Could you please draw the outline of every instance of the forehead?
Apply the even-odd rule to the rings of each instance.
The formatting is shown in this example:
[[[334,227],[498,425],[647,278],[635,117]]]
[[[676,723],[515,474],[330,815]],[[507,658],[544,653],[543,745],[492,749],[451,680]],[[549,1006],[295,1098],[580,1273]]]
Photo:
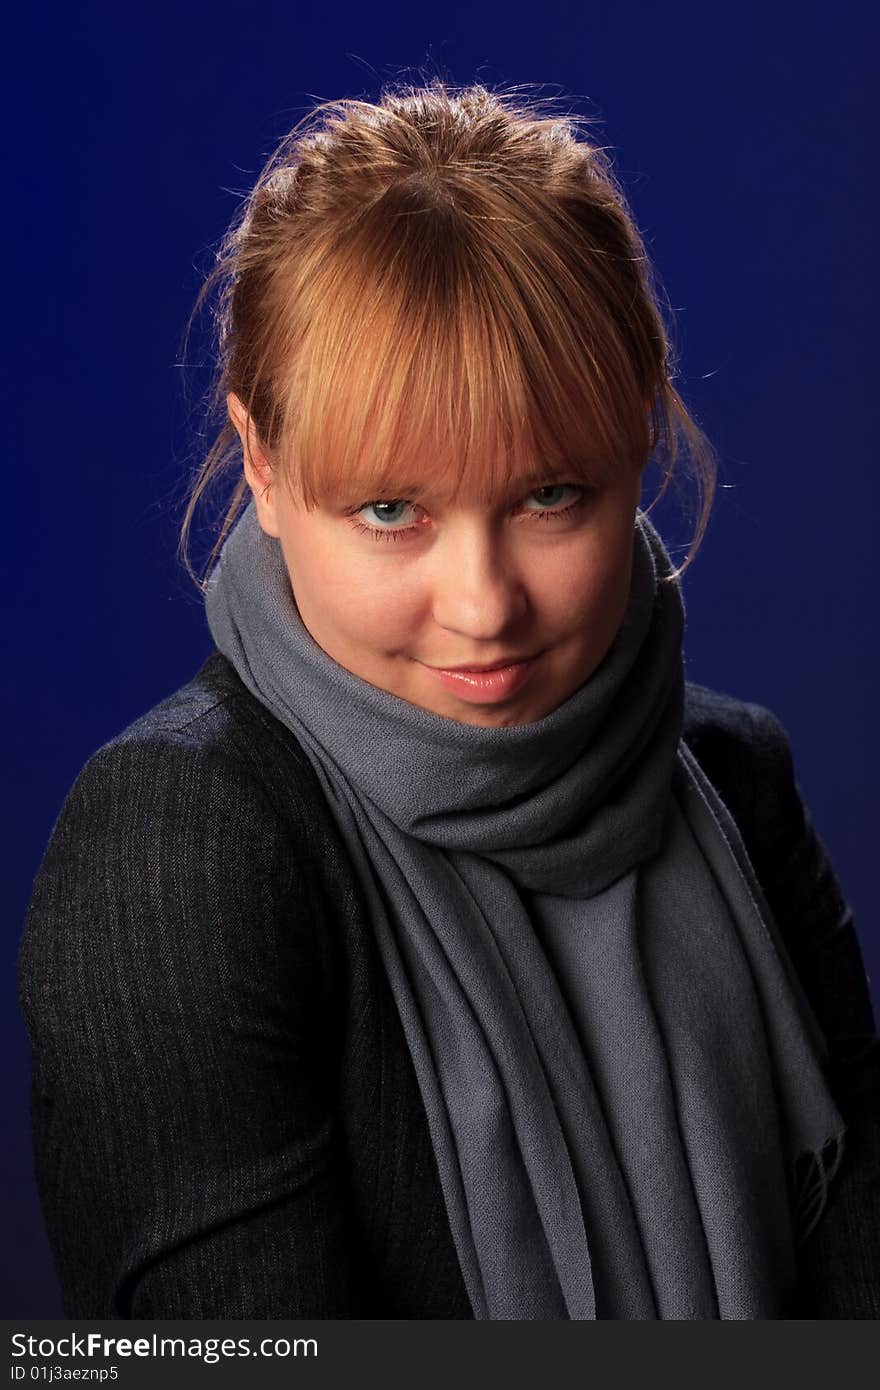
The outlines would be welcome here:
[[[624,479],[629,441],[616,437],[607,420],[592,418],[582,406],[530,412],[521,408],[506,411],[478,410],[472,399],[468,409],[440,409],[436,399],[422,399],[417,410],[410,399],[407,409],[358,409],[358,397],[350,392],[319,400],[314,410],[300,415],[290,437],[289,472],[308,505],[347,506],[378,500],[405,499],[433,506],[495,507],[539,487],[564,482],[602,489]]]

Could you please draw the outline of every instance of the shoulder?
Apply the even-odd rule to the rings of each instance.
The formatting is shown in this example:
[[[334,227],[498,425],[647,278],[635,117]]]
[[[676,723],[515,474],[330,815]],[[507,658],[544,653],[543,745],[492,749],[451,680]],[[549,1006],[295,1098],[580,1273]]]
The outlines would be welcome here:
[[[765,706],[695,682],[687,681],[685,685],[685,704],[683,736],[694,753],[699,748],[711,757],[738,754],[751,758],[777,760],[790,756],[790,744],[786,729],[776,714]]]
[[[132,721],[89,756],[70,789],[53,832],[120,836],[125,829],[131,838],[151,832],[188,840],[212,834],[228,841],[246,836],[249,827],[263,831],[270,820],[295,821],[298,811],[307,816],[320,786],[298,740],[251,695],[225,657],[215,650],[190,680]]]
[[[158,834],[181,845],[213,837],[215,854],[226,840],[238,842],[265,832],[268,825],[306,832],[325,822],[327,813],[318,779],[296,736],[251,694],[228,659],[215,649],[190,680],[127,725],[89,756],[71,787],[52,832],[52,845],[88,852],[90,838],[121,848]],[[778,828],[780,811],[796,814],[791,748],[785,729],[774,713],[764,706],[694,682],[686,682],[683,737],[750,840]]]
[[[872,1038],[876,1030],[864,962],[851,909],[799,783],[790,738],[780,718],[761,703],[742,700],[704,686],[688,683],[683,737],[734,818],[774,918],[779,926],[814,1009],[829,1039],[850,1035]]]
[[[811,995],[817,1000],[817,991],[805,978],[822,942],[854,938],[852,915],[798,781],[790,738],[780,718],[766,706],[690,682],[686,686],[683,737],[735,821],[762,890]]]
[[[695,682],[686,682],[683,738],[724,801],[738,825],[749,850],[757,861],[778,857],[793,840],[803,833],[805,808],[797,781],[790,737],[781,719],[762,703],[746,700]]]
[[[299,788],[305,797],[312,789],[314,774],[298,739],[251,694],[229,661],[218,651],[212,652],[192,678],[125,727],[92,755],[82,771],[87,775],[110,770],[117,764],[149,764],[155,769],[190,763],[237,784],[241,788],[259,783],[271,801],[276,783],[283,783],[285,796]],[[278,775],[274,778],[268,775],[273,767]]]
[[[320,928],[325,904],[316,900],[313,864],[320,853],[315,806],[321,790],[302,748],[247,691],[218,652],[187,682],[92,753],[71,786],[53,827],[33,883],[19,954],[19,976],[24,1009],[39,1010],[47,986],[60,995],[74,977],[88,990],[90,980],[104,979],[109,960],[136,976],[190,981],[203,998],[219,998],[232,981],[251,977],[258,961],[292,964],[291,952],[329,951]]]

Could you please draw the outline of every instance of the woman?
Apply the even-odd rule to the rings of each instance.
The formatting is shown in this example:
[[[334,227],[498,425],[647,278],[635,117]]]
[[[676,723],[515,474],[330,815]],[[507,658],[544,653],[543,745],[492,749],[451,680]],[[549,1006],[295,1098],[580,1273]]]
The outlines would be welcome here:
[[[240,474],[203,584],[214,651],[193,679],[92,755],[65,801],[35,883],[20,956],[21,1004],[33,1046],[33,1129],[40,1192],[68,1317],[402,1317],[510,1319],[875,1317],[880,1309],[878,1042],[854,923],[798,791],[784,729],[768,710],[684,681],[681,579],[639,501],[645,465],[656,450],[669,482],[682,432],[705,494],[691,558],[705,529],[714,480],[712,452],[671,383],[670,351],[643,245],[605,156],[565,121],[478,87],[455,92],[440,82],[315,109],[314,129],[292,131],[259,177],[203,291],[219,287],[217,399],[229,416],[195,483],[186,516],[231,460]]]

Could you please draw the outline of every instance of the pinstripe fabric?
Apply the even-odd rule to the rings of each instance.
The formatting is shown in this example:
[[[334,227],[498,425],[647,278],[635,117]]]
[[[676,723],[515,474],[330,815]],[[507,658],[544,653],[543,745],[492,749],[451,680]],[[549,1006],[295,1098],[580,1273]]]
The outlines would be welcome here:
[[[311,768],[294,736],[248,692],[227,660],[216,651],[192,679],[91,756],[65,799],[35,879],[19,954],[19,999],[32,1047],[32,1131],[37,1182],[68,1318],[470,1317],[415,1074],[355,878]],[[733,814],[829,1045],[834,1096],[849,1126],[847,1153],[822,1221],[802,1252],[800,1317],[871,1318],[880,1313],[880,1048],[853,920],[798,788],[785,731],[770,711],[688,683],[684,738]]]

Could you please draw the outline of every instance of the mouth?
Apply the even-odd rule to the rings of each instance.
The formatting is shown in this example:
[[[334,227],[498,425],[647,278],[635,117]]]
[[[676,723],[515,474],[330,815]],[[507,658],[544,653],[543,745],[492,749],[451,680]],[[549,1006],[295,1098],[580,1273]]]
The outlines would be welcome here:
[[[479,703],[493,703],[509,698],[518,692],[530,677],[541,653],[532,657],[506,661],[499,665],[463,668],[442,668],[426,666],[436,680],[447,689],[451,689],[468,701]]]
[[[455,673],[480,674],[512,666],[524,664],[531,660],[535,659],[535,655],[521,654],[512,654],[492,662],[486,663],[471,663],[460,665],[437,667],[431,669],[442,670]]]

